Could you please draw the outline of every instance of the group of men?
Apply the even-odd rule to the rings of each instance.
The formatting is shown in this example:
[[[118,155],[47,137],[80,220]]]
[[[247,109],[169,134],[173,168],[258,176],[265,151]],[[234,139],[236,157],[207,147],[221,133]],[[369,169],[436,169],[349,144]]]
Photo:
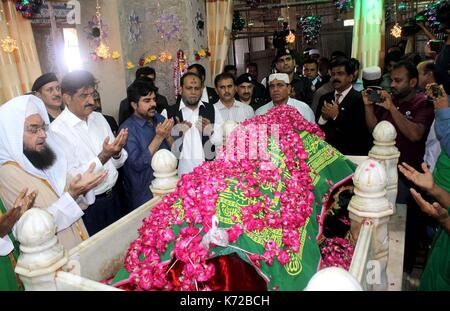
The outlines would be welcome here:
[[[214,78],[214,88],[205,86],[206,70],[199,64],[192,64],[181,78],[181,93],[171,106],[155,85],[156,71],[150,67],[137,69],[135,81],[127,88],[127,98],[120,103],[119,126],[112,117],[102,115],[97,87],[98,82],[90,72],[81,70],[67,73],[60,82],[53,73],[45,74],[37,79],[30,94],[15,98],[0,107],[0,196],[5,206],[0,226],[0,257],[10,254],[15,246],[14,237],[9,234],[20,215],[31,205],[45,209],[54,216],[60,242],[69,249],[116,221],[126,213],[140,206],[152,197],[149,187],[153,179],[152,157],[160,149],[170,150],[179,158],[178,171],[180,176],[191,172],[205,161],[215,160],[216,150],[223,142],[223,124],[228,121],[241,122],[256,115],[263,115],[275,106],[288,105],[295,107],[303,118],[320,126],[326,135],[326,140],[343,154],[366,155],[372,145],[371,132],[380,120],[389,120],[397,130],[397,146],[401,153],[400,161],[419,169],[425,153],[425,142],[434,117],[435,106],[417,87],[424,85],[423,79],[429,78],[430,64],[421,64],[418,69],[407,60],[393,63],[389,73],[391,93],[381,89],[381,68],[365,68],[359,81],[359,62],[338,51],[333,53],[330,60],[319,56],[317,50],[310,50],[299,75],[293,51],[283,49],[278,51],[274,61],[274,71],[261,82],[257,81],[257,64],[247,64],[247,73],[236,77],[236,71],[230,67]],[[357,91],[357,85],[364,85],[364,92]],[[378,93],[378,100],[371,97],[370,92]]]

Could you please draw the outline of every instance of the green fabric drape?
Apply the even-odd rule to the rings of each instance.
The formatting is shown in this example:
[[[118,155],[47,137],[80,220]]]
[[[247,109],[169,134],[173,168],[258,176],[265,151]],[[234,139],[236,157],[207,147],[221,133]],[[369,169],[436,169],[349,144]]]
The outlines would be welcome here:
[[[354,0],[354,24],[353,35],[352,56],[360,61],[362,65],[362,68],[373,66],[380,66],[382,58],[384,60],[385,38],[384,0]]]
[[[14,245],[14,249],[10,255],[0,256],[0,291],[16,291],[21,289],[21,287],[18,283],[16,275],[14,271],[14,267],[10,257],[11,256],[17,261],[19,254],[19,249],[18,244],[15,240],[12,234],[10,232],[9,236]],[[6,210],[4,207],[3,203],[0,198],[0,214],[5,214]]]

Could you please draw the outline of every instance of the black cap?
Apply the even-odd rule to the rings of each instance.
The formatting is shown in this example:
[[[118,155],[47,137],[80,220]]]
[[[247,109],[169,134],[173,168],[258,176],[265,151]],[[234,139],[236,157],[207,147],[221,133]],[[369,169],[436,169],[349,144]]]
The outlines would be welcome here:
[[[237,78],[236,83],[237,87],[238,86],[243,83],[252,83],[255,81],[249,73],[245,73],[243,74]]]
[[[32,87],[32,92],[37,92],[45,85],[51,82],[55,81],[59,81],[55,74],[53,73],[46,73],[36,79]]]
[[[280,58],[287,55],[293,55],[291,50],[287,49],[288,48],[285,48],[278,50],[274,60],[274,62],[278,62],[279,58]]]

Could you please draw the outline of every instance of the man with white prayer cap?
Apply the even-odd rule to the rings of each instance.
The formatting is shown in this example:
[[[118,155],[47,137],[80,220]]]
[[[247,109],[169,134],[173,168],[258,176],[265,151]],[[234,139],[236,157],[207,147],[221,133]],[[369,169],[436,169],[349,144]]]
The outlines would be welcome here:
[[[54,217],[59,242],[68,250],[76,246],[89,237],[82,220],[83,209],[94,201],[95,196],[91,190],[101,182],[106,176],[105,172],[93,173],[94,165],[81,175],[74,171],[69,173],[66,158],[60,148],[61,143],[53,132],[47,132],[49,124],[49,118],[44,103],[37,96],[27,95],[14,98],[0,107],[0,196],[5,204],[7,210],[13,208],[16,199],[23,189],[27,188],[32,191],[37,190],[38,194],[35,201],[35,207],[44,209]]]
[[[318,60],[320,57],[320,53],[318,49],[313,49],[309,50],[309,58],[316,60]]]
[[[362,75],[362,79],[364,88],[365,89],[372,86],[380,86],[382,79],[382,72],[380,67],[376,66],[370,66],[372,67],[367,67],[363,69]]]
[[[263,106],[256,110],[255,115],[262,115],[266,113],[275,106],[286,104],[296,108],[301,115],[307,120],[311,122],[315,123],[315,117],[313,112],[309,106],[305,103],[295,99],[289,97],[292,87],[289,81],[289,76],[284,73],[276,73],[270,75],[268,80],[269,86],[269,90],[272,101]]]

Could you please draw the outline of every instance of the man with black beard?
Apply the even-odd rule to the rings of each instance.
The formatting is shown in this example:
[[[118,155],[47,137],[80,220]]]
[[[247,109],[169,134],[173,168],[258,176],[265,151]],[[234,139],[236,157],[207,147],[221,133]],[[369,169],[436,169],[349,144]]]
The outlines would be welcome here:
[[[48,132],[49,118],[43,102],[35,96],[29,95],[15,98],[0,107],[0,195],[8,209],[12,209],[17,196],[21,193],[22,189],[27,188],[38,193],[35,203],[36,207],[44,209],[53,215],[57,228],[57,233],[60,243],[68,250],[76,246],[88,237],[85,227],[81,218],[83,214],[83,209],[93,202],[95,196],[91,190],[105,178],[106,173],[102,172],[94,174],[92,165],[83,175],[75,171],[69,172],[67,168],[67,161],[60,149],[60,142],[52,132]]]
[[[201,101],[203,89],[203,81],[200,76],[191,72],[187,72],[181,79],[181,99],[177,104],[169,107],[165,116],[169,119],[173,117],[175,124],[172,134],[175,140],[172,146],[172,152],[179,157],[178,175],[181,175],[192,172],[194,168],[200,165],[206,160],[214,160],[215,156],[215,147],[221,145],[223,140],[222,132],[223,119],[219,110],[212,104]]]

